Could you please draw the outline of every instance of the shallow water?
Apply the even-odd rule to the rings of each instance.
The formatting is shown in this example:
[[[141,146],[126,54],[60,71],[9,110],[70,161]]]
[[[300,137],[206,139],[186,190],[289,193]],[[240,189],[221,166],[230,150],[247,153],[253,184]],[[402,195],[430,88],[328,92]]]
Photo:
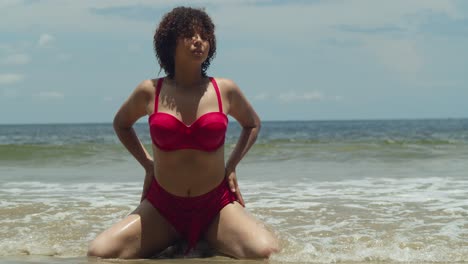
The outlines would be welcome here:
[[[265,122],[257,143],[238,168],[239,183],[249,211],[262,220],[279,236],[283,250],[272,258],[272,263],[389,262],[423,263],[432,262],[468,262],[468,119],[454,120],[353,121],[281,122]],[[46,125],[0,126],[0,263],[94,263],[98,260],[85,258],[88,242],[100,232],[126,215],[137,206],[141,190],[142,170],[117,141],[110,124],[85,124],[81,125]],[[233,147],[239,128],[230,123],[226,148],[226,156]],[[150,144],[145,125],[139,124],[137,130],[146,146]],[[229,262],[233,260],[219,257],[192,261]],[[173,262],[182,260],[163,260]]]

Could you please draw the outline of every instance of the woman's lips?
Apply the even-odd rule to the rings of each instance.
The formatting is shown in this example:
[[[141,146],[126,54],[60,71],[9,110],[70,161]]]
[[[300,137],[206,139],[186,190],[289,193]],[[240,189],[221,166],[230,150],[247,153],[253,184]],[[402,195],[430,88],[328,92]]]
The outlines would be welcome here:
[[[194,53],[199,55],[203,54],[203,50],[199,49],[196,49],[192,51]]]

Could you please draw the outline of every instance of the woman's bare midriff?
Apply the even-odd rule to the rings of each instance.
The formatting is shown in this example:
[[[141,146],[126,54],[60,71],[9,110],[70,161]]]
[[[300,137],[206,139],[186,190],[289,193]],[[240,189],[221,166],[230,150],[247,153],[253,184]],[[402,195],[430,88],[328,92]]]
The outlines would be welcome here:
[[[167,152],[160,150],[153,145],[155,177],[159,184],[168,192],[176,196],[189,197],[195,197],[206,193],[218,186],[225,176],[224,153],[224,147],[222,146],[215,151],[211,152],[207,152],[191,149],[186,149]]]

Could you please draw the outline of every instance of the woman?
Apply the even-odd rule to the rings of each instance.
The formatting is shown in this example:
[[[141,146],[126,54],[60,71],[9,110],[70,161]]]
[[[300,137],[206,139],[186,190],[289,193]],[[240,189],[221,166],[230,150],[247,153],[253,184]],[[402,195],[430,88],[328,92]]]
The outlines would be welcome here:
[[[147,258],[155,255],[182,239],[188,242],[187,252],[202,238],[218,251],[234,258],[267,258],[279,249],[277,240],[261,223],[246,212],[236,177],[236,166],[255,141],[260,127],[260,119],[235,83],[227,79],[206,77],[206,72],[216,51],[216,42],[213,22],[203,10],[183,7],[177,7],[164,16],[154,36],[154,45],[159,64],[168,76],[159,79],[142,81],[115,115],[114,124],[115,131],[122,143],[144,168],[146,172],[141,202],[134,212],[98,236],[90,245],[88,255],[109,258]],[[243,128],[238,142],[226,164],[224,160],[224,142],[228,122],[227,113],[235,118]],[[131,126],[143,115],[148,115],[154,160],[143,147]]]

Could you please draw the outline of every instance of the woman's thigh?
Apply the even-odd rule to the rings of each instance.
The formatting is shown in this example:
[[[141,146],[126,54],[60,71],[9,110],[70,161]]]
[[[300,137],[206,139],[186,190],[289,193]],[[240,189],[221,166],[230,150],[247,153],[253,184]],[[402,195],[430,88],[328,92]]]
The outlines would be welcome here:
[[[278,239],[258,220],[245,210],[239,203],[235,202],[224,207],[210,225],[205,235],[205,239],[217,250],[224,254],[237,258],[268,258],[271,254],[279,251]]]
[[[150,257],[165,249],[173,243],[178,237],[177,233],[174,229],[156,209],[145,199],[131,214],[102,233],[90,244],[89,248],[88,255],[106,258],[143,258]]]

